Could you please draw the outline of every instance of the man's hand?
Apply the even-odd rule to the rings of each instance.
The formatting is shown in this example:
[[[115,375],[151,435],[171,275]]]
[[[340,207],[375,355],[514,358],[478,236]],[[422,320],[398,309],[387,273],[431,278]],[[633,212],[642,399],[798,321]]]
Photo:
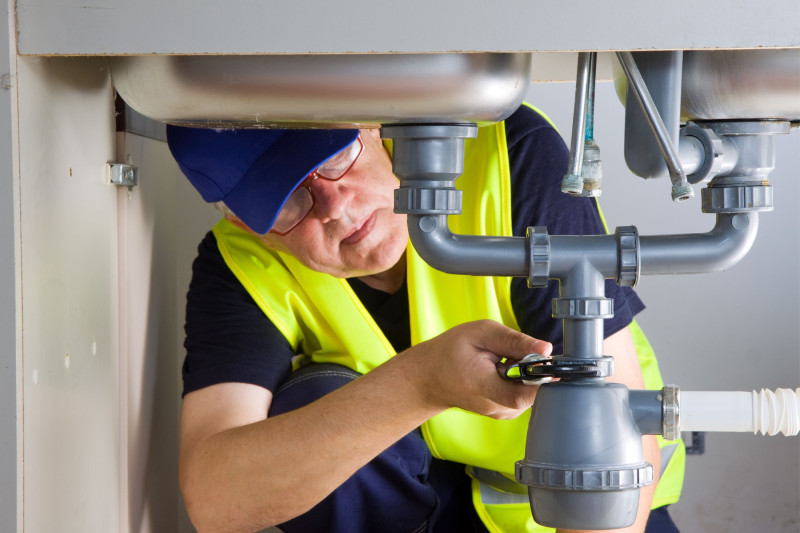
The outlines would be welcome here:
[[[515,418],[533,404],[538,387],[501,379],[495,366],[505,358],[514,363],[532,352],[548,355],[552,352],[552,344],[531,337],[489,319],[460,325],[410,349],[397,356],[397,362],[411,362],[420,393],[431,406],[443,410],[452,406],[499,419]]]

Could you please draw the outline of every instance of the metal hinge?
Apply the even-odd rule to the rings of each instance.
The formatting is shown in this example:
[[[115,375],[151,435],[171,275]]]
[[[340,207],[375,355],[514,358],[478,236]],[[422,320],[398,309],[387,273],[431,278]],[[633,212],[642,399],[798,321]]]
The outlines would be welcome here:
[[[107,173],[109,181],[112,184],[122,186],[133,187],[138,184],[138,168],[132,165],[116,163],[107,163]]]

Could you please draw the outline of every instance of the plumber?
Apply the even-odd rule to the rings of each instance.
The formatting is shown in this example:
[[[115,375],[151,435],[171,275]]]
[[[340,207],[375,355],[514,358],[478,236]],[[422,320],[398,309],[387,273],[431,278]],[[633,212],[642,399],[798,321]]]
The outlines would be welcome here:
[[[274,525],[286,532],[551,532],[533,522],[526,489],[514,481],[514,463],[523,457],[530,408],[538,387],[502,380],[495,367],[504,357],[513,362],[530,353],[561,353],[561,323],[551,317],[551,300],[559,294],[555,280],[545,289],[528,289],[524,279],[450,275],[429,268],[409,244],[406,216],[393,211],[397,178],[392,174],[391,144],[382,142],[377,130],[218,130],[168,126],[169,146],[181,169],[206,202],[215,203],[225,216],[200,243],[187,298],[179,479],[189,516],[199,531],[257,531]],[[449,218],[459,232],[477,235],[524,235],[528,226],[546,226],[550,235],[599,234],[605,231],[594,199],[570,197],[559,192],[569,155],[559,135],[542,113],[525,104],[504,122],[479,128],[478,138],[466,140],[465,171],[456,183],[464,192],[464,214]],[[633,318],[645,307],[635,293],[608,280],[605,294],[614,300],[614,317],[605,321],[604,352],[615,359],[614,379],[633,389],[662,388],[657,362]],[[661,475],[658,483],[642,490],[636,522],[625,532],[677,532],[665,507],[678,500],[683,476],[683,447],[671,442],[661,454],[656,437],[644,436],[645,457]]]

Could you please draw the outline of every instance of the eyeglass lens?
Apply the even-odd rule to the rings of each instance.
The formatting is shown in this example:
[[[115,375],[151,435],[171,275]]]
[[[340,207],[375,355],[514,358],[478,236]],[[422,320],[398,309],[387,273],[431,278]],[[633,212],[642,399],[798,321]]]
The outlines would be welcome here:
[[[271,231],[282,235],[289,232],[292,229],[306,216],[313,206],[314,200],[309,189],[305,186],[301,186],[292,193],[280,211]]]
[[[321,177],[331,180],[335,180],[339,179],[348,171],[360,154],[362,147],[360,137],[346,148],[325,162],[314,172]]]
[[[286,234],[302,221],[312,209],[314,204],[314,199],[309,186],[304,181],[289,197],[279,213],[271,231],[280,235]],[[346,148],[325,162],[308,176],[307,178],[320,177],[332,181],[342,178],[353,165],[363,149],[362,139],[358,138]]]

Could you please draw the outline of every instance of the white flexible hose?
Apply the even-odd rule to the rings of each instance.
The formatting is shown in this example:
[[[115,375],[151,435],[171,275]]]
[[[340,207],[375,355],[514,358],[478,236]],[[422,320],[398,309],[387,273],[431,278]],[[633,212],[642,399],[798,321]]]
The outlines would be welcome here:
[[[781,433],[787,436],[793,436],[800,433],[800,388],[794,390],[788,389],[766,390],[746,392],[714,392],[680,391],[680,431],[710,431],[749,432],[773,435]]]

